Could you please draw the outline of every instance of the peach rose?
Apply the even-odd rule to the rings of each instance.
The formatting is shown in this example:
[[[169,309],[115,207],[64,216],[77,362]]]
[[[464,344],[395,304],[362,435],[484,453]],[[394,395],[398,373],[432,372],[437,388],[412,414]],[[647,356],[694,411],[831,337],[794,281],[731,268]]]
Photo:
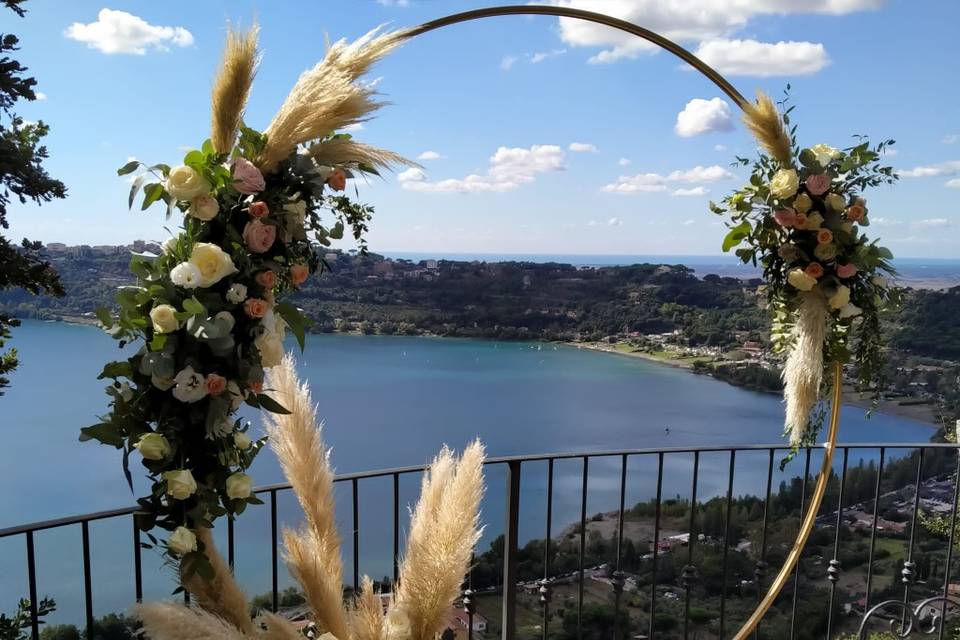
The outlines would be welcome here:
[[[843,264],[837,265],[836,270],[838,277],[846,279],[855,276],[858,271],[857,267],[853,263]]]
[[[346,184],[346,173],[340,168],[334,170],[327,180],[327,184],[335,191],[344,191]]]
[[[263,387],[263,381],[249,381],[248,384],[248,388],[253,392],[257,394],[262,393]]]
[[[846,215],[847,219],[854,222],[858,222],[862,221],[865,215],[865,208],[859,203],[855,203],[846,209]]]
[[[805,213],[796,213],[794,221],[794,228],[799,229],[805,229],[807,225],[808,217]]]
[[[268,205],[262,201],[256,201],[249,204],[248,211],[249,215],[254,218],[262,218],[268,215],[270,212]]]
[[[252,195],[264,190],[265,186],[265,181],[263,175],[254,164],[244,158],[237,158],[233,164],[233,169],[234,187],[241,193],[248,195]]]
[[[213,396],[219,395],[225,391],[227,386],[227,382],[226,378],[215,373],[211,373],[206,376],[205,382],[208,393]]]
[[[829,190],[830,184],[830,178],[825,174],[813,174],[808,177],[805,183],[807,190],[814,195],[821,196]]]
[[[255,253],[264,253],[273,245],[276,239],[276,227],[264,224],[258,220],[254,219],[246,224],[243,231],[243,237],[244,241],[250,250]]]
[[[271,270],[265,270],[256,274],[255,279],[260,286],[266,289],[271,289],[275,286],[277,281],[275,272]]]
[[[787,208],[785,209],[779,210],[774,213],[774,219],[780,226],[788,228],[794,226],[796,219],[796,212],[792,209]]]
[[[263,318],[267,313],[270,306],[268,302],[260,298],[248,298],[244,304],[244,310],[247,315],[252,318]]]
[[[825,244],[829,243],[833,241],[833,233],[828,229],[820,229],[817,233],[817,242],[820,244]]]
[[[819,263],[815,262],[811,262],[804,270],[806,274],[814,278],[818,279],[824,275],[824,269]]]
[[[299,285],[306,281],[309,276],[309,269],[306,265],[300,264],[291,265],[290,272],[291,279],[294,285]]]

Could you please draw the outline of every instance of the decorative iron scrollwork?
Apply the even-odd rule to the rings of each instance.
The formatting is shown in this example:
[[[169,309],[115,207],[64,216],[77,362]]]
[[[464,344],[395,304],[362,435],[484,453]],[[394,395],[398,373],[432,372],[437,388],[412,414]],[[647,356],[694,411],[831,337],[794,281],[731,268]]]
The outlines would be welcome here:
[[[940,611],[944,610],[947,605],[960,609],[960,601],[946,596],[935,596],[926,599],[914,606],[902,600],[889,600],[876,604],[865,614],[858,631],[857,637],[862,640],[867,637],[867,625],[873,616],[886,609],[894,609],[899,611],[901,618],[894,617],[889,620],[890,630],[897,638],[908,638],[914,631],[927,635],[931,635],[938,632],[942,623]],[[932,615],[928,617],[923,616],[933,604],[942,604],[941,608],[934,610]]]

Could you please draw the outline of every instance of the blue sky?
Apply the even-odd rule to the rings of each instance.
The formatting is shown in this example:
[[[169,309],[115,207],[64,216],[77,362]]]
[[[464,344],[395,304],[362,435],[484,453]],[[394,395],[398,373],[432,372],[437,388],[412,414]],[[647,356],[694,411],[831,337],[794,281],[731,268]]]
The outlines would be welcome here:
[[[374,69],[380,89],[392,104],[353,135],[417,159],[424,167],[360,187],[361,197],[378,208],[369,238],[376,251],[627,254],[718,254],[723,228],[705,205],[737,186],[745,172],[728,167],[735,154],[752,154],[754,145],[739,123],[735,105],[710,83],[666,53],[645,49],[605,28],[537,16],[497,18],[443,29],[410,42]],[[67,184],[70,198],[62,202],[12,207],[10,236],[78,244],[125,243],[137,238],[161,240],[167,236],[162,210],[126,211],[127,184],[114,171],[130,157],[174,164],[209,135],[209,90],[228,21],[244,25],[260,20],[263,59],[246,116],[251,127],[264,128],[299,74],[322,57],[326,39],[353,38],[384,22],[399,27],[490,3],[429,0],[281,1],[60,2],[31,0],[25,20],[4,15],[4,28],[21,36],[21,59],[37,77],[44,99],[21,107],[21,116],[51,124],[49,171]],[[867,194],[876,233],[900,256],[960,257],[960,85],[955,61],[960,57],[960,2],[948,0],[558,0],[573,5],[622,17],[667,35],[702,55],[749,97],[759,87],[778,97],[788,82],[792,85],[801,144],[847,145],[853,133],[898,140],[889,162],[905,174],[899,185]]]

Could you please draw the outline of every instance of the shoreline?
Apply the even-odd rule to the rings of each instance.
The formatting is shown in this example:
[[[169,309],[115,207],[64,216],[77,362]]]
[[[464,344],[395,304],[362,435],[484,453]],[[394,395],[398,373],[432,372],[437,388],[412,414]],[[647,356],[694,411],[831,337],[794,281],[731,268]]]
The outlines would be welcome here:
[[[843,399],[845,405],[862,409],[868,412],[875,412],[906,419],[926,425],[933,429],[938,429],[942,426],[937,421],[930,403],[902,404],[894,400],[883,400],[875,405],[872,400],[862,397],[855,391],[845,385]],[[706,359],[696,356],[687,358],[658,355],[649,352],[621,349],[614,345],[592,342],[553,342],[570,348],[585,349],[595,352],[644,360],[653,363],[685,370],[692,373],[694,362]],[[67,324],[89,326],[97,326],[100,322],[95,318],[80,316],[61,316],[56,319],[44,320],[36,319],[41,322],[63,322]],[[735,387],[759,393],[781,395],[774,392],[751,388],[719,380]],[[333,332],[339,335],[348,335],[365,336],[361,331]],[[425,334],[410,337],[444,337]]]

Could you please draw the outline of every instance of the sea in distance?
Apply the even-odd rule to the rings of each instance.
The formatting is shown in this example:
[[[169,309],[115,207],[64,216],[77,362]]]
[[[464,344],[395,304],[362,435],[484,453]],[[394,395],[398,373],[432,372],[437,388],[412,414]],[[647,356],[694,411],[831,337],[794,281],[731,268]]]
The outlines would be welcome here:
[[[336,470],[350,472],[423,464],[445,443],[459,449],[475,437],[483,439],[491,456],[645,448],[781,443],[782,405],[778,397],[742,389],[683,370],[643,360],[546,343],[488,341],[445,338],[311,335],[299,360],[300,373],[310,382]],[[0,402],[0,470],[0,527],[130,505],[134,502],[121,471],[119,450],[92,442],[78,443],[78,428],[94,423],[108,405],[103,382],[95,379],[105,362],[120,356],[115,342],[95,327],[25,320],[9,344],[18,349],[22,362]],[[91,523],[90,532],[94,613],[123,612],[133,601],[133,535],[129,517]],[[38,593],[56,598],[59,608],[50,621],[82,623],[84,609],[81,534],[79,525],[36,534]],[[392,574],[392,481],[390,476],[358,483],[360,570],[376,577]],[[270,506],[253,506],[236,522],[236,572],[249,594],[268,592],[271,582]],[[844,406],[841,440],[850,443],[927,442],[934,431],[931,425],[877,413],[868,419],[862,409]],[[545,528],[546,462],[529,462],[522,466],[520,542],[542,536]],[[553,530],[558,533],[580,517],[582,462],[576,458],[555,463]],[[25,538],[20,535],[0,539],[0,610],[9,609],[27,592]],[[587,477],[588,514],[614,510],[618,502],[621,460],[618,456],[591,460]],[[485,532],[481,552],[503,531],[506,465],[490,465],[483,509]],[[629,457],[625,501],[628,506],[655,495],[657,455]],[[734,494],[762,493],[766,482],[767,451],[746,452],[737,454]],[[697,496],[701,499],[726,493],[729,453],[701,453]],[[690,496],[693,454],[669,453],[664,462],[663,497]],[[143,551],[145,598],[165,598],[174,588],[172,576],[154,550]],[[349,582],[351,574],[352,517],[350,484],[341,483],[336,494]],[[265,451],[250,471],[258,485],[284,481],[272,452]],[[408,507],[416,501],[419,474],[402,475],[400,486],[401,548]],[[299,522],[293,494],[281,491],[277,506],[281,526]],[[775,470],[773,483],[801,474],[802,463],[794,460],[784,471]],[[142,466],[131,460],[137,494],[146,492]],[[851,453],[851,464],[878,455],[875,448]],[[260,419],[251,412],[254,431],[261,432]],[[281,566],[280,587],[291,582]],[[812,453],[812,469],[818,466],[820,453]],[[223,524],[216,534],[223,546]]]

